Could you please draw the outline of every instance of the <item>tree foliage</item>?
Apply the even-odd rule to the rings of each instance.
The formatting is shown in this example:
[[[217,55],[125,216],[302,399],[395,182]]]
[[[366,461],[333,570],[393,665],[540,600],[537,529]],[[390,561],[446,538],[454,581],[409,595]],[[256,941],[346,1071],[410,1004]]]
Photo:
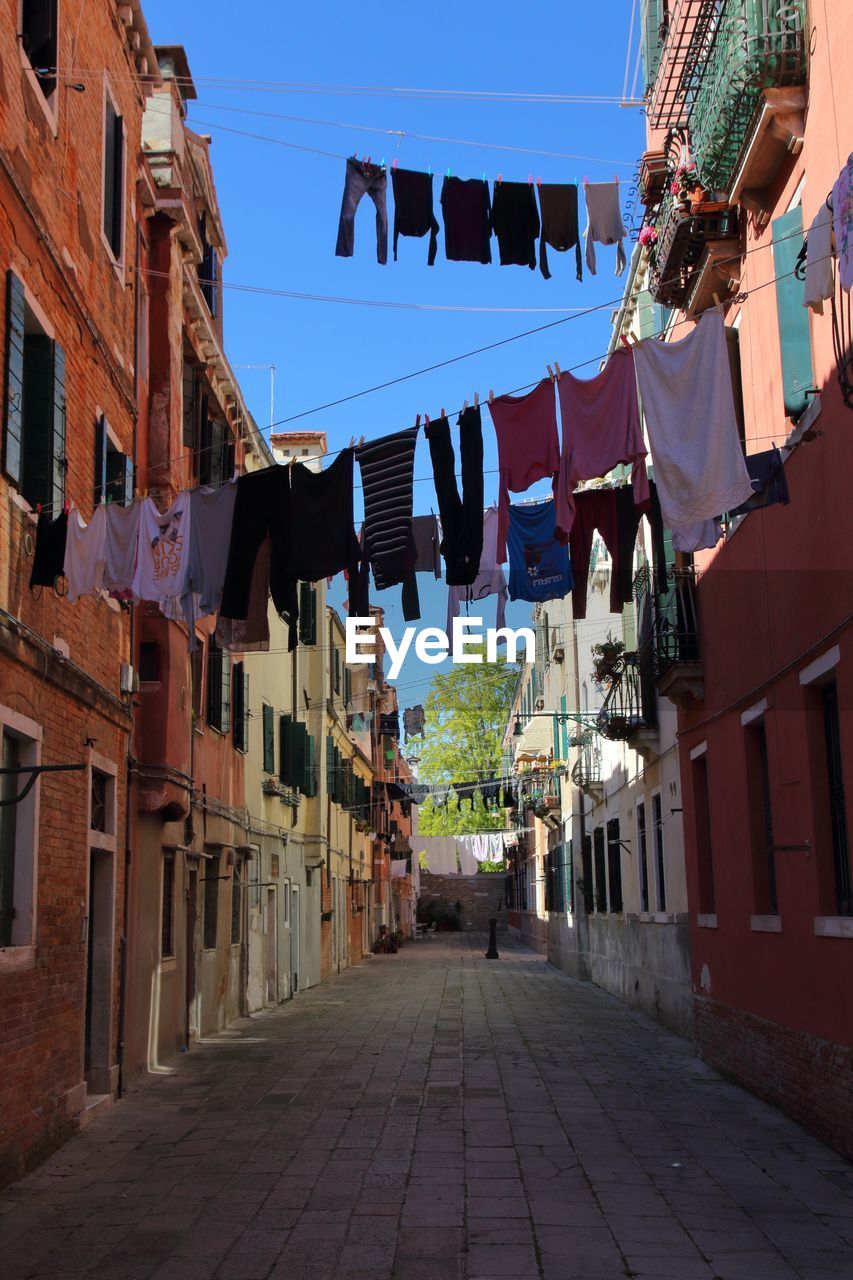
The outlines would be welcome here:
[[[517,668],[503,661],[485,662],[479,665],[457,664],[449,671],[435,677],[425,705],[425,734],[420,756],[419,780],[426,783],[469,781],[501,773],[502,741],[517,676]],[[502,811],[486,810],[478,792],[472,806],[467,799],[457,808],[455,800],[437,809],[429,799],[419,807],[419,829],[422,835],[455,835],[505,827]]]

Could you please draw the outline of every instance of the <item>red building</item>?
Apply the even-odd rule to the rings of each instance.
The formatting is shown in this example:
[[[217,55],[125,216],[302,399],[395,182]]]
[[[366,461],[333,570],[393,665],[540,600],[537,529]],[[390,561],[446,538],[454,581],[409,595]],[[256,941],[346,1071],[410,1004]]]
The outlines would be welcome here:
[[[98,0],[79,22],[79,5],[48,6],[8,1],[0,28],[0,267],[3,273],[3,446],[0,485],[0,723],[3,769],[2,784],[0,823],[0,1181],[20,1175],[76,1130],[118,1088],[127,824],[126,767],[132,720],[126,665],[130,659],[130,611],[114,600],[87,596],[72,605],[51,587],[29,588],[38,506],[55,518],[69,500],[87,521],[105,494],[122,503],[131,496],[139,369],[135,358],[144,316],[135,278],[137,154],[146,95],[158,79],[157,64],[138,4],[116,7]],[[103,69],[59,79],[51,72],[56,66]],[[74,771],[32,773],[33,765]]]
[[[695,557],[699,662],[688,614],[681,618],[685,647],[666,673],[662,688],[680,703],[680,750],[687,857],[696,1043],[705,1060],[788,1112],[846,1154],[853,1154],[853,902],[849,840],[853,786],[853,511],[847,483],[853,462],[853,419],[840,394],[830,306],[819,316],[803,307],[803,286],[793,273],[803,239],[853,147],[853,88],[847,71],[853,46],[845,0],[765,6],[737,0],[719,8],[688,0],[672,13],[651,0],[646,37],[650,137],[643,178],[647,198],[669,163],[694,159],[705,195],[686,238],[666,193],[656,215],[658,253],[649,288],[660,307],[655,328],[696,314],[720,297],[739,353],[746,453],[786,446],[785,472],[791,503],[752,512],[734,525],[716,551]],[[837,293],[837,306],[849,309],[849,297]]]

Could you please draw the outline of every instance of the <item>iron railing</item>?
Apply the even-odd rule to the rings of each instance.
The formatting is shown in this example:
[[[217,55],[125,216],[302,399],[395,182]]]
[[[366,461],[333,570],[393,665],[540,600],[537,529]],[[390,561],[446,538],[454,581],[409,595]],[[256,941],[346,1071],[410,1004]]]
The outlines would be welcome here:
[[[657,722],[657,705],[654,687],[654,646],[647,642],[638,651],[626,653],[614,664],[610,678],[611,683],[598,715],[597,729],[601,736],[613,740],[626,740],[639,730],[656,728]]]
[[[738,231],[737,210],[722,203],[708,203],[689,209],[682,208],[668,192],[662,201],[656,221],[658,238],[654,264],[649,281],[649,290],[654,300],[663,306],[679,306],[684,302],[706,245],[712,241],[725,240],[735,237]]]
[[[655,74],[649,90],[647,111],[650,125],[654,130],[677,127],[686,123],[703,67],[709,56],[727,0],[678,0],[662,29],[663,42],[650,68]]]
[[[688,122],[692,149],[703,184],[712,191],[729,192],[753,130],[764,89],[801,85],[805,81],[807,65],[806,0],[728,0],[722,5],[719,20],[705,57],[695,69],[689,95]]]
[[[677,573],[671,590],[659,605],[655,622],[654,647],[655,676],[659,681],[675,664],[682,663],[696,664],[700,661],[698,621],[696,605],[695,583],[692,572]]]
[[[571,780],[579,790],[584,791],[602,784],[602,756],[601,749],[594,732],[587,729],[580,737],[578,757],[571,769]]]

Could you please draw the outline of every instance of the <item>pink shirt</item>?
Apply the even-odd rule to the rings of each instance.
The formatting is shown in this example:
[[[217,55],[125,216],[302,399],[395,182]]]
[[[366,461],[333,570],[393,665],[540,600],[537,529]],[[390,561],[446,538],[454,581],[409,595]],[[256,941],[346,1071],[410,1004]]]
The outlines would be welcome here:
[[[568,539],[575,518],[574,490],[579,483],[604,476],[620,464],[633,463],[633,486],[635,505],[642,507],[648,503],[650,496],[645,460],[647,452],[641,427],[633,353],[623,347],[613,353],[603,371],[594,378],[582,380],[563,372],[558,382],[562,421],[563,443],[556,494],[556,535],[562,542]]]
[[[559,466],[559,442],[554,391],[550,379],[545,378],[528,394],[519,397],[508,395],[496,397],[488,405],[497,437],[499,468],[497,563],[502,564],[506,558],[506,539],[509,517],[509,491],[522,492],[542,478],[556,477]]]

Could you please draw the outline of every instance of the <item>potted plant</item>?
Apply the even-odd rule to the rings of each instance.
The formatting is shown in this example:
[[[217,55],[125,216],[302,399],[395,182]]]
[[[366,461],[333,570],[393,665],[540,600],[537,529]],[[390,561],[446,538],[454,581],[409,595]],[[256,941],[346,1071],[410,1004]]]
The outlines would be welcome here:
[[[592,647],[593,667],[594,678],[600,683],[613,673],[614,668],[625,648],[624,641],[614,639],[609,635],[606,641],[598,643]]]
[[[677,202],[683,209],[688,210],[694,207],[705,199],[707,193],[700,180],[694,164],[679,165],[674,173],[670,189]]]

